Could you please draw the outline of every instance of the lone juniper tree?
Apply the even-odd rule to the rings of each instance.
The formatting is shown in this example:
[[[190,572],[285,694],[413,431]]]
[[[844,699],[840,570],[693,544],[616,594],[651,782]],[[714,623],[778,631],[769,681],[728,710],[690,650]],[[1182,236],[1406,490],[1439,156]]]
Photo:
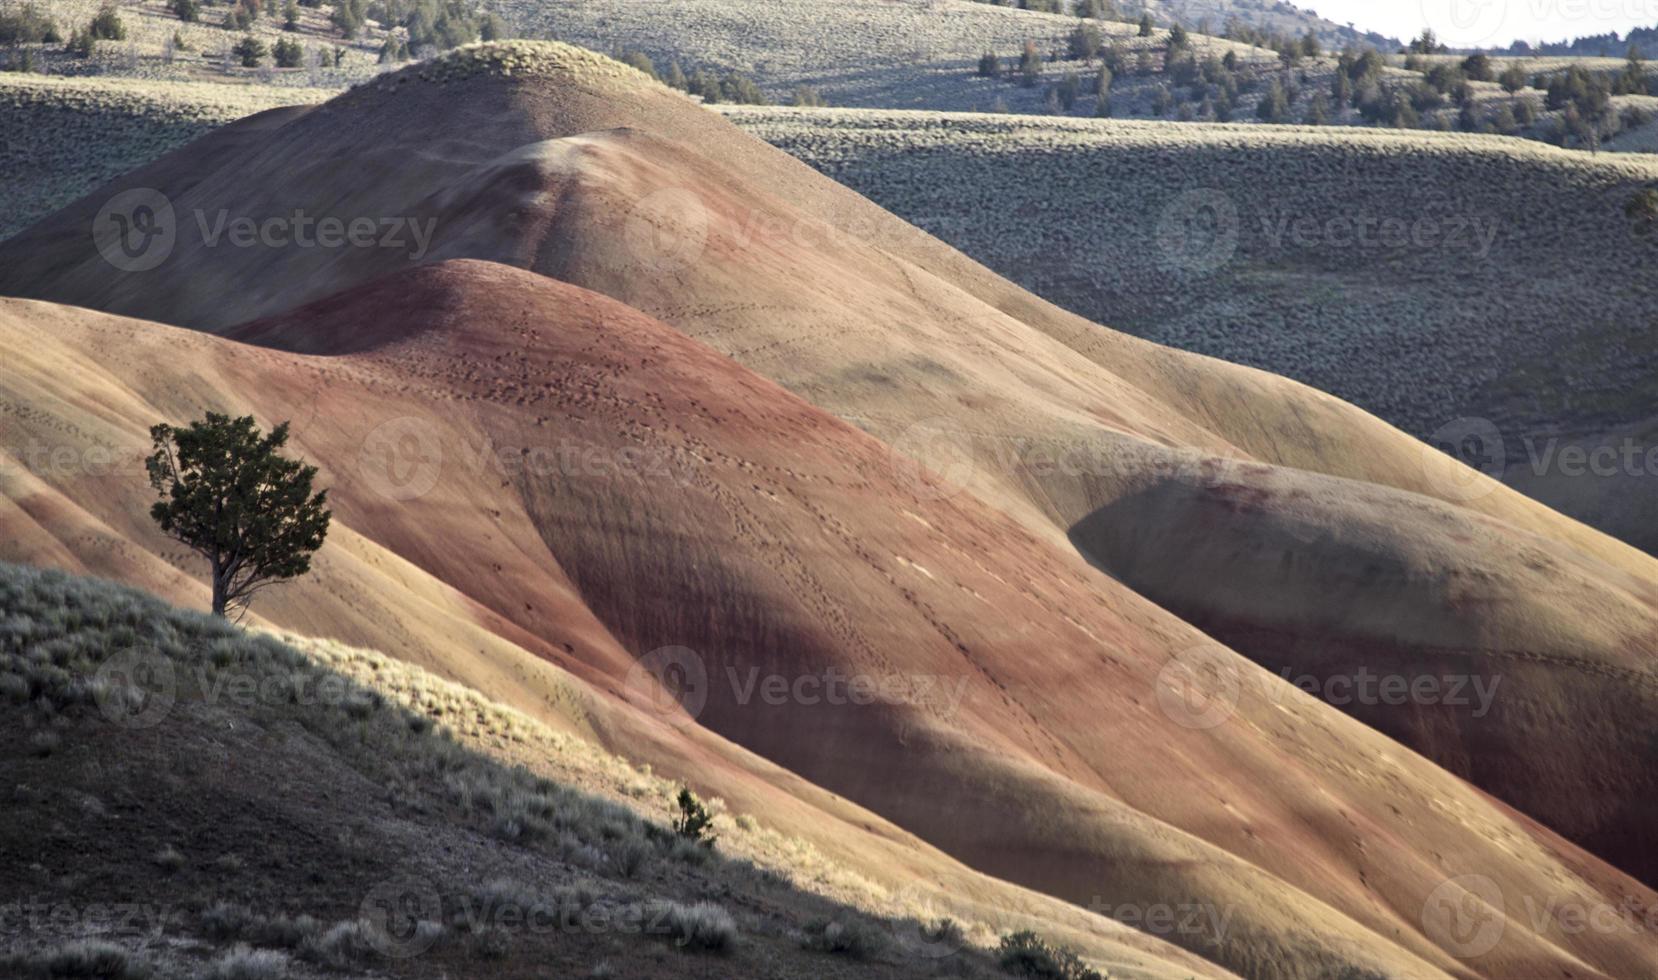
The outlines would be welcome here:
[[[279,424],[269,435],[262,434],[252,417],[236,418],[212,413],[184,429],[160,424],[151,429],[154,452],[146,461],[151,484],[161,496],[150,513],[163,531],[203,556],[210,565],[213,613],[222,617],[234,610],[244,610],[259,590],[278,581],[294,578],[309,571],[311,555],[323,544],[331,519],[325,491],[311,492],[317,469],[279,455],[288,438],[288,423]]]

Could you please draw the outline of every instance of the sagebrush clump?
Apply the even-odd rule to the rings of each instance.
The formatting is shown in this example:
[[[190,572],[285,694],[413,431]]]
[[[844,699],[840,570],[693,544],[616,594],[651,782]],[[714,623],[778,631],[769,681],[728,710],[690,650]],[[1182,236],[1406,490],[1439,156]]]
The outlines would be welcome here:
[[[997,951],[1000,964],[1004,970],[1017,976],[1046,980],[1107,980],[1102,974],[1089,967],[1071,950],[1051,944],[1030,931],[1022,931],[1004,937]]]

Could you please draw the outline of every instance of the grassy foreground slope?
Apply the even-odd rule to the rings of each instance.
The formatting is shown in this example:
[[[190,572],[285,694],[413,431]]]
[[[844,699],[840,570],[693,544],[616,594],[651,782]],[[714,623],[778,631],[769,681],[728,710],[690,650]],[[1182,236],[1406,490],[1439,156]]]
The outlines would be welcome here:
[[[10,917],[0,967],[8,977],[300,978],[346,974],[402,977],[689,976],[841,977],[990,976],[992,959],[972,944],[996,937],[982,924],[946,929],[902,917],[934,911],[927,886],[891,891],[834,865],[808,844],[715,803],[719,848],[711,851],[676,836],[667,825],[677,784],[454,684],[383,654],[288,634],[246,631],[111,584],[13,565],[0,565],[0,723],[7,819],[0,833],[0,905]],[[856,941],[853,955],[834,955],[823,938],[829,926]]]
[[[1655,548],[1650,491],[1623,474],[1562,475],[1549,441],[1593,446],[1629,434],[1648,484],[1658,480],[1646,465],[1658,348],[1653,327],[1658,240],[1625,210],[1636,194],[1658,186],[1658,160],[1641,155],[1588,155],[1510,139],[1394,131],[1200,126],[829,110],[727,108],[728,117],[1045,297],[1077,313],[1152,340],[1287,375],[1356,403],[1420,437],[1457,446],[1465,430],[1496,431],[1467,461],[1644,548]]]

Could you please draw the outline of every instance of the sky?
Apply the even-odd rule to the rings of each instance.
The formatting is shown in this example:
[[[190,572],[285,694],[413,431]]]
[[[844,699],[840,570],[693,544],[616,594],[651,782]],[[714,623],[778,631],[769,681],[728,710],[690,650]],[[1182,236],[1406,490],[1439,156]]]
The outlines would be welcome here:
[[[1314,10],[1331,21],[1400,38],[1416,37],[1425,26],[1433,28],[1452,47],[1505,46],[1517,39],[1553,41],[1614,31],[1621,34],[1636,26],[1658,27],[1658,0],[1301,0],[1295,5]]]

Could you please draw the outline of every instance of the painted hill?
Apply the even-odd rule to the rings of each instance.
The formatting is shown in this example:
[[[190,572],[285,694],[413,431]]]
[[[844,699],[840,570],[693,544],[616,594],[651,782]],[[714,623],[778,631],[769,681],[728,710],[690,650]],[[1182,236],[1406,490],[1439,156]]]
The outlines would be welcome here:
[[[926,839],[972,866],[1087,905],[1222,908],[1230,918],[1166,937],[1246,975],[1321,976],[1346,967],[1404,973],[1457,972],[1460,959],[1428,897],[1457,874],[1481,874],[1517,898],[1560,894],[1554,876],[1569,875],[1571,901],[1599,905],[1640,886],[1314,699],[1301,696],[969,495],[920,494],[886,448],[664,326],[594,295],[501,265],[462,263],[415,271],[236,332],[259,346],[51,307],[13,303],[8,354],[92,364],[131,393],[129,403],[80,408],[73,388],[40,398],[16,441],[128,457],[143,444],[143,419],[213,406],[304,421],[303,452],[328,466],[342,542],[314,580],[273,597],[267,615],[349,638],[377,633],[398,610],[422,607],[435,626],[397,648],[441,673],[495,688],[548,722],[568,726],[573,713],[615,748],[658,761],[693,718],[661,716],[631,657],[669,649],[707,677],[693,745],[730,740]],[[111,570],[185,596],[196,593],[143,522],[141,478],[49,470],[6,522],[19,558]],[[1635,945],[1521,933],[1516,922],[1505,944],[1476,958],[1492,976],[1585,959],[1615,977],[1646,954]],[[766,677],[871,677],[884,691],[874,703],[756,699],[740,679],[756,668]],[[511,640],[545,662],[634,706],[572,709]],[[1166,700],[1172,671],[1191,671],[1220,722],[1189,716]],[[1411,929],[1403,940],[1377,941],[1389,922]],[[554,459],[552,479],[527,461]]]
[[[471,49],[251,132],[211,136],[66,209],[0,248],[0,290],[52,300],[4,304],[6,444],[131,456],[151,422],[213,408],[295,421],[297,445],[326,469],[342,525],[315,580],[282,593],[267,612],[282,627],[387,646],[541,717],[569,717],[568,701],[530,668],[547,663],[632,707],[574,715],[606,741],[672,757],[680,730],[698,747],[734,742],[982,871],[1087,906],[1193,905],[1236,912],[1229,925],[1165,937],[1228,970],[1251,976],[1627,974],[1653,957],[1643,933],[1577,935],[1525,912],[1548,898],[1592,908],[1645,908],[1649,890],[1545,828],[1547,823],[1639,875],[1652,849],[1637,803],[1650,791],[1653,560],[1469,472],[1361,411],[1289,381],[1149,344],[1063,313],[688,101],[600,58],[558,45]],[[186,599],[200,590],[146,523],[141,473],[29,464],[9,484],[11,558],[95,570]],[[1388,722],[1404,748],[1211,642],[1165,608],[1180,610],[1269,667],[1350,679],[1353,661],[1400,678],[1503,678],[1496,702],[1420,701]],[[216,219],[295,215],[402,222],[417,246],[324,247],[211,239]],[[634,663],[668,647],[689,650],[711,678],[702,712],[648,724]],[[870,704],[753,703],[731,671],[792,678],[846,675],[902,680]],[[85,234],[114,195],[143,188],[163,194],[176,222],[164,254]],[[1501,941],[1475,951],[1447,929],[1443,916],[1502,909]],[[1520,756],[1536,779],[1504,781]]]

